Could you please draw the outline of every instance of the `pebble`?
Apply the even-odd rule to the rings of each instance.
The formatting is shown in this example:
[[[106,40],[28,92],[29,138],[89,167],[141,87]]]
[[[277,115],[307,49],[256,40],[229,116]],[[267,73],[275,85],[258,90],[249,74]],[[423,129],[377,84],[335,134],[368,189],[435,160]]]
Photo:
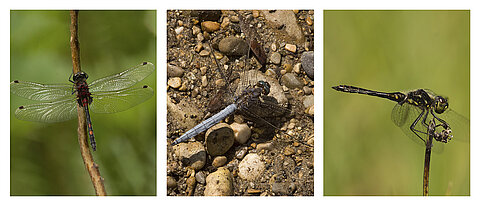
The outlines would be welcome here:
[[[167,77],[181,77],[183,75],[184,71],[181,67],[175,65],[169,64],[167,64]]]
[[[314,79],[314,52],[312,51],[307,51],[309,52],[304,52],[301,57],[301,59],[302,67],[306,74],[312,79]]]
[[[201,172],[197,172],[195,175],[196,181],[201,184],[205,184],[206,176],[205,172],[199,171]]]
[[[226,18],[223,18],[221,25],[222,28],[225,28],[229,26],[230,24],[230,19],[228,17],[224,17]]]
[[[286,184],[284,183],[282,183],[276,182],[272,184],[272,192],[273,192],[278,195],[287,195],[288,193],[288,188]]]
[[[195,52],[199,53],[203,48],[203,44],[200,42],[198,42],[194,49],[195,51]]]
[[[206,196],[228,196],[233,195],[233,177],[231,173],[227,168],[221,167],[217,170],[217,171],[210,174],[206,177],[206,184],[204,192],[205,197]]]
[[[231,22],[235,23],[239,23],[239,17],[237,16],[232,16],[230,20],[231,20]]]
[[[216,22],[210,21],[205,21],[201,23],[202,30],[208,32],[213,32],[219,30],[220,26],[220,24]]]
[[[306,113],[313,116],[314,114],[314,106],[310,106],[312,107],[308,107],[305,112]]]
[[[205,56],[207,56],[211,53],[210,52],[206,50],[203,50],[198,54],[203,57]]]
[[[171,176],[167,176],[167,189],[169,189],[177,187],[177,183],[175,179],[173,179],[175,178]]]
[[[272,69],[267,69],[267,72],[266,70],[265,75],[273,78],[276,77],[275,71]]]
[[[282,85],[285,85],[286,87],[291,89],[296,88],[301,88],[303,87],[303,83],[299,80],[297,78],[293,73],[286,73],[286,74],[282,76],[281,81]]]
[[[262,150],[266,150],[271,151],[273,148],[273,144],[270,142],[266,142],[268,143],[262,143],[257,145],[256,150],[258,152],[260,152]]]
[[[275,12],[267,11],[262,11],[262,13],[266,20],[270,22],[275,25],[275,24],[278,25],[280,21],[281,23],[282,21],[281,25],[283,25],[285,31],[287,32],[288,36],[292,37],[295,41],[299,43],[303,43],[305,37],[302,31],[302,28],[298,25],[297,20],[293,11],[289,10],[276,10]]]
[[[172,77],[174,78],[169,78],[168,83],[167,81],[168,86],[169,86],[176,89],[177,88],[178,88],[182,85],[182,81],[180,77]]]
[[[234,133],[232,129],[228,124],[224,123],[220,123],[216,125],[207,130],[206,135],[206,140],[205,138],[207,151],[210,155],[214,156],[217,156],[225,154],[232,146],[234,143]]]
[[[301,63],[298,63],[294,65],[293,70],[295,73],[299,74],[301,69]]]
[[[308,95],[307,97],[306,95],[303,101],[303,104],[305,108],[306,108],[310,107],[314,105],[314,95]]]
[[[201,86],[203,87],[207,87],[208,83],[207,77],[205,75],[201,77]]]
[[[196,184],[196,180],[193,174],[189,176],[186,181],[187,188],[186,189],[186,194],[189,196],[193,196],[194,194]]]
[[[205,66],[204,66],[200,68],[201,74],[201,75],[205,75],[207,71],[208,68]]]
[[[248,147],[242,147],[242,148],[238,150],[235,154],[235,157],[240,160],[244,158],[244,157],[248,151]]]
[[[260,156],[255,153],[253,153],[245,156],[241,162],[239,163],[238,170],[238,174],[241,178],[246,180],[249,181],[254,181],[259,179],[264,173],[265,169],[265,165],[262,161]]]
[[[199,170],[205,165],[206,161],[206,154],[205,150],[203,146],[200,142],[191,142],[187,143],[181,143],[173,147],[175,155],[179,158],[179,160],[183,162],[184,166],[189,166],[193,168],[195,170]]]
[[[197,40],[198,42],[202,42],[204,39],[204,37],[202,33],[198,33],[200,34],[197,34]]]
[[[312,90],[313,92],[312,88],[308,87],[309,86],[304,86],[303,89],[305,95],[309,95],[312,94]]]
[[[309,17],[311,16],[307,16],[306,21],[307,25],[311,26],[312,24],[313,26],[313,20]]]
[[[181,26],[177,28],[176,27],[175,32],[177,34],[181,34],[184,29],[184,28],[185,27]]]
[[[247,54],[249,48],[247,43],[242,39],[235,37],[226,37],[221,40],[218,45],[220,51],[226,55],[229,56],[242,56]]]
[[[234,136],[235,140],[236,141],[241,144],[243,144],[247,142],[251,135],[251,130],[248,126],[247,124],[246,124],[233,123],[230,125],[234,132]]]
[[[271,50],[275,52],[277,50],[278,46],[276,42],[273,42],[271,45]]]
[[[307,144],[312,145],[314,145],[314,137],[311,137],[311,138],[307,140]]]
[[[292,44],[286,44],[285,47],[286,50],[291,52],[294,53],[296,52],[296,45]]]
[[[217,79],[215,82],[216,86],[221,87],[225,85],[225,80],[223,79]]]
[[[288,146],[286,147],[285,148],[283,152],[286,156],[290,156],[289,155],[295,154],[295,151],[292,147]]]
[[[283,66],[286,72],[288,73],[292,72],[293,68],[294,67],[290,64],[284,64]]]
[[[215,157],[212,163],[212,167],[213,166],[216,168],[223,166],[227,161],[227,157],[223,156],[219,156]]]
[[[193,26],[192,29],[192,34],[195,36],[200,33],[201,33],[201,29],[197,26]]]
[[[276,52],[274,52],[270,57],[270,61],[273,63],[278,65],[278,63],[279,65],[281,61],[281,57],[280,53]]]
[[[254,10],[252,11],[252,15],[254,18],[258,18],[259,16],[259,11],[258,10]]]

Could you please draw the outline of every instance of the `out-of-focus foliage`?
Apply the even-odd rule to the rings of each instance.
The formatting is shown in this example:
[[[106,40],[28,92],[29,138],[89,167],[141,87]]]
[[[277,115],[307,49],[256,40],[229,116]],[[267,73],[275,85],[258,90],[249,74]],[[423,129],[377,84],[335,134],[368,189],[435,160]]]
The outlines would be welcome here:
[[[10,136],[11,150],[10,179],[11,195],[95,195],[94,191],[80,154],[77,139],[77,119],[61,123],[48,124],[20,121],[13,116],[17,106],[36,103],[11,94],[10,113],[11,125]],[[124,112],[112,114],[91,114],[98,149],[93,155],[100,168],[109,195],[156,195],[156,96],[141,104]],[[146,61],[152,62],[156,66],[156,11],[79,11],[79,35],[82,70],[89,74],[88,82],[109,75],[117,73]],[[70,22],[69,11],[11,11],[11,68],[11,80],[20,80],[44,83],[67,83],[72,70],[72,64],[69,44],[70,34],[69,30]],[[156,88],[156,71],[140,83]]]
[[[415,143],[400,130],[389,118],[395,103],[384,99],[363,95],[343,93],[335,91],[330,87],[342,84],[353,85],[364,88],[381,91],[406,91],[421,88],[431,89],[439,94],[448,96],[451,108],[468,118],[470,110],[470,69],[469,65],[470,59],[469,11],[325,11],[324,16],[324,175],[324,195],[421,195],[425,148]],[[463,142],[453,139],[440,154],[433,153],[431,161],[430,190],[431,195],[470,195],[470,142]]]

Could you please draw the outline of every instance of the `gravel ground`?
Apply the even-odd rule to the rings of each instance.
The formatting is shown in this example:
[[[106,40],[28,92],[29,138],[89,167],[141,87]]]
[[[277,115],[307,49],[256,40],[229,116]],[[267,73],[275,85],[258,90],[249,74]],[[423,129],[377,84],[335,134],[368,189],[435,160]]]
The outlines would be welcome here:
[[[271,196],[282,195],[313,196],[314,190],[314,120],[313,97],[314,93],[313,70],[313,46],[314,42],[313,11],[189,11],[172,10],[167,12],[167,73],[168,77],[167,104],[167,195],[174,196],[232,195],[239,196],[250,195]],[[254,76],[269,78],[272,85],[272,92],[268,95],[273,97],[284,107],[280,107],[281,114],[264,118],[278,129],[265,123],[251,122],[249,118],[237,113],[224,121],[230,124],[234,122],[247,125],[251,130],[244,143],[234,142],[232,146],[226,145],[227,152],[220,154],[211,154],[213,148],[206,145],[204,133],[186,142],[171,146],[172,141],[218,110],[222,106],[212,106],[211,102],[225,84],[233,89],[237,85],[245,84],[246,72],[262,72]],[[242,19],[256,31],[256,37],[267,58],[257,57],[251,51],[247,56],[248,47],[243,47],[246,37],[252,39],[251,34],[245,34],[240,24]],[[231,46],[223,50],[220,41],[231,37],[240,42],[239,47]],[[209,38],[213,49],[213,54],[226,76],[226,80],[218,73],[209,43]],[[224,96],[224,100],[232,99]],[[265,65],[260,64],[265,59]]]

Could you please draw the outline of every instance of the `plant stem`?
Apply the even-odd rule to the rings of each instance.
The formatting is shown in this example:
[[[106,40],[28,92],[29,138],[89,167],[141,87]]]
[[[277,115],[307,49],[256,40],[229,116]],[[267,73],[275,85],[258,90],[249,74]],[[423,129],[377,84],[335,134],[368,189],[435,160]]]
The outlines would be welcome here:
[[[77,131],[80,150],[85,166],[89,174],[97,196],[106,196],[106,192],[102,177],[101,177],[98,165],[94,162],[93,157],[90,151],[87,139],[86,124],[86,116],[83,108],[77,102],[78,123],[78,127]],[[81,71],[80,60],[80,51],[78,37],[78,11],[73,9],[70,13],[71,20],[70,31],[71,35],[70,40],[71,53],[72,57],[73,69],[73,73],[77,73]]]

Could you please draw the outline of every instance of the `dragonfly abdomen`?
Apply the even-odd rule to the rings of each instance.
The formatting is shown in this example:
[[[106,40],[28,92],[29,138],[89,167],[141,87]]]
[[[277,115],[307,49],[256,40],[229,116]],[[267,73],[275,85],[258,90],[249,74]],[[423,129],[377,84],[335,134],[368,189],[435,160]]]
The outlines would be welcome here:
[[[203,132],[214,125],[218,123],[237,110],[238,107],[237,104],[231,104],[224,109],[211,117],[203,121],[197,125],[193,128],[189,130],[173,142],[172,141],[172,145],[175,145],[182,142],[194,137],[202,132]]]
[[[366,89],[353,86],[344,85],[341,85],[332,87],[334,89],[338,91],[350,93],[353,93],[364,94],[379,97],[388,99],[399,103],[404,101],[406,96],[405,94],[398,92],[389,93],[374,91]]]

